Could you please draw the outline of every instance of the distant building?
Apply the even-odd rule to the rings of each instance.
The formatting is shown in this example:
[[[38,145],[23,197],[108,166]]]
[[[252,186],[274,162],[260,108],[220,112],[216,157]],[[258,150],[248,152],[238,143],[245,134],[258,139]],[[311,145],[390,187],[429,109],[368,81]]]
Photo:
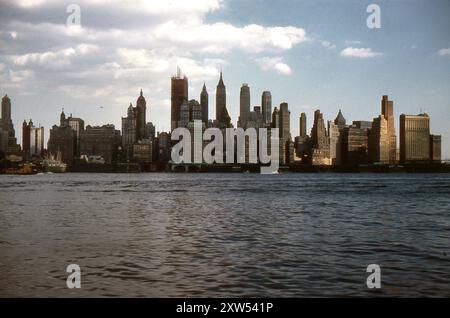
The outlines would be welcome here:
[[[299,136],[302,137],[306,137],[307,135],[307,117],[305,113],[303,112],[302,112],[299,117]]]
[[[389,100],[387,95],[383,95],[381,102],[381,113],[387,121],[388,136],[389,142],[389,164],[396,164],[397,143],[397,139],[394,122],[395,122],[393,105],[393,101]]]
[[[25,120],[22,126],[22,146],[23,156],[25,160],[29,159],[33,157],[40,157],[44,149],[44,128],[39,125],[39,127],[35,127],[31,119],[28,124]]]
[[[133,145],[133,161],[140,163],[151,163],[153,160],[153,144],[152,140],[148,139],[142,139],[137,143]]]
[[[221,71],[220,73],[220,77],[216,90],[216,118],[219,128],[230,128],[232,127],[231,123],[231,119],[228,112],[226,104],[226,89],[225,85],[223,81],[223,76]]]
[[[136,134],[137,140],[139,140],[147,138],[145,134],[146,116],[146,110],[147,110],[145,97],[143,96],[143,92],[141,88],[140,95],[136,102]]]
[[[200,97],[200,103],[201,107],[202,119],[203,122],[206,126],[208,123],[209,115],[208,111],[209,103],[209,96],[206,87],[205,83],[204,83]]]
[[[240,111],[239,122],[238,127],[241,127],[245,129],[247,125],[247,121],[250,113],[250,89],[248,85],[244,83],[241,88],[240,93]]]
[[[171,157],[171,134],[166,132],[159,132],[157,136],[158,148],[157,146],[158,156],[158,161],[162,163],[165,163],[169,161]]]
[[[279,129],[279,134],[280,140],[279,144],[280,148],[280,164],[290,164],[294,157],[294,144],[293,144],[290,132],[290,112],[288,108],[288,103],[280,103],[280,109],[278,113]]]
[[[182,76],[180,68],[177,69],[177,74],[171,78],[171,131],[178,127],[178,123],[180,120],[179,113],[180,115],[180,109],[183,103],[188,101],[188,79],[186,76]]]
[[[430,119],[427,114],[409,115],[402,114],[400,117],[400,163],[409,163],[429,161],[430,159]]]
[[[59,159],[68,165],[73,165],[74,159],[75,150],[76,142],[76,138],[75,131],[71,127],[67,126],[60,126],[54,125],[50,130],[50,134],[47,147],[49,155]]]
[[[342,163],[349,165],[353,165],[368,164],[368,136],[369,130],[366,124],[361,124],[365,122],[355,122],[350,126],[344,128],[342,135]]]
[[[328,121],[328,128],[329,140],[330,150],[329,154],[330,158],[330,164],[333,165],[340,165],[341,163],[341,134],[338,125],[337,125],[332,121]]]
[[[105,163],[110,164],[115,161],[120,143],[120,131],[116,130],[115,129],[114,125],[110,124],[109,125],[97,126],[87,126],[86,129],[81,132],[80,137],[80,151],[81,155],[89,157],[92,156],[101,156],[105,161]]]
[[[344,116],[343,115],[341,110],[339,110],[337,117],[335,119],[334,123],[337,127],[338,126],[339,131],[342,132],[343,130],[346,126],[346,120]]]
[[[271,123],[272,105],[272,99],[271,92],[269,91],[265,91],[262,93],[261,104],[261,110],[264,124],[269,124]]]
[[[376,163],[387,164],[391,162],[390,157],[390,145],[388,127],[388,122],[384,116],[380,115],[378,118],[374,118],[371,129],[369,135],[368,147],[369,163]]]
[[[132,156],[132,149],[133,145],[137,142],[137,123],[136,112],[131,103],[130,104],[127,111],[127,117],[122,117],[122,146],[123,150],[126,154],[126,156],[129,160]]]
[[[326,129],[323,117],[323,115],[320,110],[316,110],[314,114],[314,123],[311,131],[312,155],[311,161],[313,165],[331,165],[330,152],[330,147]]]
[[[17,140],[15,136],[15,132],[13,123],[11,117],[11,99],[6,95],[2,98],[1,105],[1,114],[0,127],[1,131],[0,146],[0,150],[6,157],[11,156],[17,157],[22,155],[21,147],[18,145]]]
[[[435,163],[441,163],[441,136],[439,135],[430,135],[430,160]]]

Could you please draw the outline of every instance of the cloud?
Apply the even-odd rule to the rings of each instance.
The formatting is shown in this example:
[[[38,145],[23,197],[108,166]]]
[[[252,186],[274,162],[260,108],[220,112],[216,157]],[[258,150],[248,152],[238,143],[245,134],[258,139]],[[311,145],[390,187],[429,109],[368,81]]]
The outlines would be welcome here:
[[[438,52],[438,55],[441,56],[450,56],[450,48],[442,48],[444,49],[440,49]]]
[[[325,48],[331,50],[335,49],[336,47],[337,46],[328,41],[321,41],[321,45]]]
[[[280,57],[261,57],[263,58],[258,58],[254,60],[261,68],[262,70],[267,71],[275,71],[280,74],[283,75],[291,75],[292,71],[290,67],[286,64],[282,62],[282,58]]]
[[[370,48],[357,48],[349,47],[344,49],[343,49],[340,54],[342,57],[349,58],[372,58],[377,57],[382,55],[382,53],[372,51],[372,49]]]

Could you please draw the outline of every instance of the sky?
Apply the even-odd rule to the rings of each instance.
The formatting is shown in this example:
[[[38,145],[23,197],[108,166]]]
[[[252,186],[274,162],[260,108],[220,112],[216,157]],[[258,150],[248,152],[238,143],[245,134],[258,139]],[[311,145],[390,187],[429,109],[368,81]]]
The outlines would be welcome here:
[[[333,120],[340,108],[349,123],[354,120],[371,120],[379,115],[381,95],[388,95],[393,102],[398,136],[398,115],[425,112],[431,116],[431,133],[442,135],[443,158],[450,159],[450,5],[448,0],[229,0],[147,0],[70,0],[0,0],[0,95],[8,94],[12,102],[12,115],[17,137],[21,142],[21,124],[25,118],[45,127],[47,139],[51,126],[58,123],[61,110],[84,119],[86,125],[114,124],[119,130],[130,101],[134,106],[141,88],[147,101],[147,120],[155,124],[157,131],[168,131],[170,127],[170,76],[174,75],[178,65],[189,80],[189,99],[198,99],[204,81],[208,89],[210,119],[215,117],[215,90],[221,69],[227,89],[227,107],[234,123],[238,120],[240,86],[245,82],[250,85],[252,106],[260,106],[262,90],[271,90],[274,107],[288,101],[291,114],[291,134],[298,135],[298,117],[301,111],[307,113],[310,130],[314,110],[321,109],[326,120]],[[369,28],[366,21],[373,12],[366,12],[369,4],[377,4],[380,9],[380,28]],[[75,2],[80,10],[80,23],[69,18],[73,12],[69,6]]]

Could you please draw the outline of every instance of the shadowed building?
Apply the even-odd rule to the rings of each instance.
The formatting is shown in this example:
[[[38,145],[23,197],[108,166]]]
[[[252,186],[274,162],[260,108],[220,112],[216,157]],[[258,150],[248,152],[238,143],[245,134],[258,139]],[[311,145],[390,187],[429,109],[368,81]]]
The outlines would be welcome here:
[[[439,135],[430,135],[430,160],[435,163],[441,163],[441,136]]]
[[[307,135],[307,118],[306,114],[302,112],[299,117],[299,136],[302,137],[306,137]]]
[[[323,117],[323,115],[320,110],[316,110],[314,114],[314,123],[311,132],[312,154],[312,165],[331,165],[330,154],[330,147],[326,129]]]
[[[262,93],[261,104],[261,110],[263,119],[263,123],[267,124],[271,124],[272,104],[272,99],[271,92],[269,91],[265,91]]]
[[[76,136],[74,131],[71,127],[67,126],[60,126],[54,125],[50,130],[50,134],[47,147],[48,149],[48,153],[52,156],[59,159],[68,165],[72,165],[74,160],[75,147],[76,143]]]
[[[137,123],[136,112],[131,103],[130,104],[127,110],[127,117],[122,117],[122,147],[126,154],[128,159],[132,157],[132,147],[137,141]]]
[[[406,115],[404,114],[400,115],[400,159],[401,163],[425,162],[430,160],[430,119],[428,115],[424,113],[425,114],[413,115]]]
[[[329,136],[330,154],[330,164],[333,165],[340,165],[341,163],[341,134],[338,125],[337,125],[332,121],[328,121],[328,132]]]
[[[354,122],[351,126],[344,128],[342,135],[342,163],[349,165],[353,165],[368,164],[368,136],[369,130],[367,127],[369,122],[363,122]]]
[[[389,100],[387,95],[383,95],[381,103],[381,113],[387,121],[388,136],[389,142],[389,163],[394,164],[396,163],[397,151],[397,138],[395,130],[395,126],[394,122],[395,122],[393,105],[393,101]]]
[[[115,129],[114,125],[110,124],[109,125],[97,126],[87,126],[85,130],[81,131],[80,138],[80,152],[81,156],[85,156],[89,157],[94,156],[102,157],[107,164],[111,164],[116,158],[119,146],[121,141],[120,138],[120,131],[116,130]]]
[[[20,156],[22,153],[20,145],[17,144],[17,140],[15,136],[15,132],[13,123],[11,117],[11,99],[6,95],[2,98],[1,107],[1,112],[0,129],[2,130],[2,134],[0,142],[0,150],[6,155]]]
[[[378,116],[380,117],[374,118],[371,129],[369,135],[368,147],[369,161],[371,163],[375,163],[388,164],[390,161],[390,146],[388,130],[388,122],[383,115]]]
[[[239,122],[238,127],[241,127],[245,129],[247,126],[247,121],[249,116],[250,110],[250,89],[248,85],[249,84],[243,84],[240,91],[240,114],[238,122]]]
[[[216,120],[219,126],[219,128],[228,128],[232,127],[231,124],[231,119],[228,112],[226,105],[226,88],[224,84],[223,79],[222,72],[220,72],[220,77],[216,90]]]
[[[143,95],[143,92],[141,88],[140,95],[136,102],[136,134],[137,140],[139,140],[147,138],[145,134],[146,116],[146,101]]]
[[[182,76],[180,68],[177,68],[177,75],[171,78],[171,131],[178,127],[177,125],[180,119],[179,116],[180,109],[183,103],[188,101],[188,79],[186,76]]]
[[[208,111],[209,112],[208,108],[209,106],[209,96],[206,87],[205,83],[204,83],[201,94],[200,95],[200,101],[202,118],[203,124],[204,122],[206,126],[208,123],[209,115]]]

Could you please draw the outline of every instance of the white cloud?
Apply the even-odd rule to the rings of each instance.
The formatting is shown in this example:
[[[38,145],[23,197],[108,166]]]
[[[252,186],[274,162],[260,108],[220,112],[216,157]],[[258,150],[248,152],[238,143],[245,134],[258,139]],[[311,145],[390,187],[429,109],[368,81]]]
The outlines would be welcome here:
[[[283,75],[288,75],[292,74],[292,70],[291,69],[288,65],[283,62],[281,57],[265,57],[261,58],[255,59],[255,62],[260,66],[262,70],[267,71],[275,71],[280,74]]]
[[[450,56],[450,48],[442,48],[444,49],[440,49],[438,52],[438,55],[441,56]]]
[[[344,49],[343,49],[340,54],[342,57],[349,58],[372,58],[377,57],[382,55],[382,53],[372,51],[372,49],[370,48],[357,48],[349,47]]]

